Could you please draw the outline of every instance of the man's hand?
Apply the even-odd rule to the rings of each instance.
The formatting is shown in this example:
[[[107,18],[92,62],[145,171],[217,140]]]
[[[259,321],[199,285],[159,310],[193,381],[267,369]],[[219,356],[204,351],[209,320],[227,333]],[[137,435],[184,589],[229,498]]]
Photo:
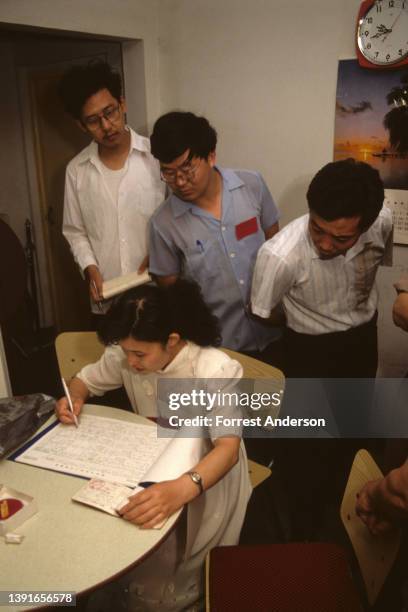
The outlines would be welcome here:
[[[149,255],[147,254],[142,261],[138,269],[138,274],[143,274],[141,273],[145,272],[148,267],[149,263]]]
[[[84,271],[86,277],[89,283],[89,290],[91,298],[94,302],[100,302],[103,298],[102,292],[103,278],[100,272],[98,267],[95,265],[89,265]]]
[[[402,521],[407,521],[408,517],[408,464],[406,461],[402,466],[391,471],[383,478],[376,480],[372,480],[365,485],[360,492],[357,498],[356,512],[374,535],[387,531],[393,527],[398,527]]]
[[[69,424],[75,424],[74,417],[70,410],[68,400],[66,397],[62,397],[62,398],[58,400],[55,411],[58,418],[62,423]],[[84,401],[83,399],[77,397],[77,398],[71,396],[73,406],[74,414],[78,417],[81,411]]]
[[[369,481],[357,495],[356,510],[357,514],[373,535],[378,535],[391,530],[397,526],[396,523],[391,521],[381,510],[381,504],[379,499],[380,491],[380,486],[384,479],[377,479],[379,480]]]
[[[129,498],[129,502],[118,511],[123,518],[145,529],[152,528],[165,520],[181,508],[192,499],[199,494],[198,486],[193,483],[188,475],[183,475],[175,480],[166,481],[151,485],[146,489]]]
[[[394,303],[392,312],[394,323],[401,328],[406,331],[408,331],[408,292],[400,292]]]

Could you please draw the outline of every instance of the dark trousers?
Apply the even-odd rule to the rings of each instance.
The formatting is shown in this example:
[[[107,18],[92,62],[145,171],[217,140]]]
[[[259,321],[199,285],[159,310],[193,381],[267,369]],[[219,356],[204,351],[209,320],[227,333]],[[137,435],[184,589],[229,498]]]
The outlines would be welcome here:
[[[330,379],[322,381],[340,432],[342,417],[350,406],[350,391],[353,383],[353,394],[358,390],[359,406],[355,413],[355,431],[359,432],[359,439],[332,438],[328,439],[311,438],[303,439],[277,438],[268,440],[271,455],[274,459],[273,474],[281,495],[279,503],[283,500],[287,511],[293,539],[314,539],[324,523],[328,511],[338,511],[354,456],[358,449],[364,447],[375,454],[381,445],[377,440],[361,439],[361,434],[364,430],[365,410],[371,404],[372,380],[376,374],[378,357],[376,315],[370,322],[344,332],[338,332],[314,336],[295,332],[289,328],[285,330],[281,346],[282,368],[287,378],[307,378]],[[364,379],[340,385],[337,378],[355,378]],[[304,401],[306,417],[308,397],[305,393]]]
[[[344,331],[315,335],[299,333],[286,327],[282,343],[283,347],[284,371],[286,377],[301,378],[375,378],[378,361],[377,328],[377,312],[370,322]]]

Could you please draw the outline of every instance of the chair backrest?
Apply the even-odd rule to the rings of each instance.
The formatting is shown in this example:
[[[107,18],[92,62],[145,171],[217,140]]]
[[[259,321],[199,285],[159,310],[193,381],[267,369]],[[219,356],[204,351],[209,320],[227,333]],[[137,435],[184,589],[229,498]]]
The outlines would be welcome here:
[[[251,357],[229,349],[221,348],[223,352],[240,363],[243,368],[243,379],[251,379],[254,381],[253,392],[262,393],[280,393],[281,399],[285,388],[285,377],[282,371],[275,367]],[[256,415],[262,417],[271,417],[275,418],[279,415],[281,404],[274,406],[270,405],[257,411]],[[264,425],[264,429],[273,429],[274,426]],[[254,416],[250,408],[246,416]]]
[[[389,572],[393,565],[397,555],[400,543],[401,535],[399,530],[391,531],[378,536],[373,536],[357,515],[355,511],[356,495],[368,481],[381,478],[383,475],[371,456],[365,449],[360,449],[356,455],[352,466],[340,510],[340,515],[351,542],[360,567],[361,573],[365,584],[367,596],[370,606],[374,604]]]
[[[58,335],[55,341],[55,346],[60,373],[64,379],[69,380],[84,366],[90,363],[97,361],[103,353],[105,347],[99,342],[96,332],[65,332]]]
[[[233,359],[237,360],[242,366],[244,371],[243,378],[267,378],[276,379],[284,384],[285,378],[283,372],[277,368],[256,359],[235,351],[221,347],[221,350]]]
[[[251,484],[252,488],[255,488],[270,476],[272,472],[270,468],[256,462],[252,460],[248,459],[248,470]]]

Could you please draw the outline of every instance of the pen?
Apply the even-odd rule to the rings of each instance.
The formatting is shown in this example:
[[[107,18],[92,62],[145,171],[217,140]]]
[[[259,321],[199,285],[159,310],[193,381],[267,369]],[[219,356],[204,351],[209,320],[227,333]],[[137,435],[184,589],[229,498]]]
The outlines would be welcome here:
[[[99,295],[99,292],[97,288],[96,284],[94,280],[91,281],[91,282],[94,289],[97,295]],[[104,311],[103,310],[100,300],[97,300],[96,303],[100,312]]]
[[[69,406],[70,412],[72,413],[76,427],[80,426],[79,425],[77,417],[74,413],[72,401],[69,391],[69,390],[63,377],[61,379],[63,384],[64,392],[67,398]]]

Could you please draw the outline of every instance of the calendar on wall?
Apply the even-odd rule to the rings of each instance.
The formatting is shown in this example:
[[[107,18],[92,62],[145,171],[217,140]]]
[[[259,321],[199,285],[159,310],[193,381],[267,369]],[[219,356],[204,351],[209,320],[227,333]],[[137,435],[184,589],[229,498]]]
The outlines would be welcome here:
[[[394,243],[408,245],[408,190],[385,189],[385,198],[384,203],[392,210],[394,229]]]

